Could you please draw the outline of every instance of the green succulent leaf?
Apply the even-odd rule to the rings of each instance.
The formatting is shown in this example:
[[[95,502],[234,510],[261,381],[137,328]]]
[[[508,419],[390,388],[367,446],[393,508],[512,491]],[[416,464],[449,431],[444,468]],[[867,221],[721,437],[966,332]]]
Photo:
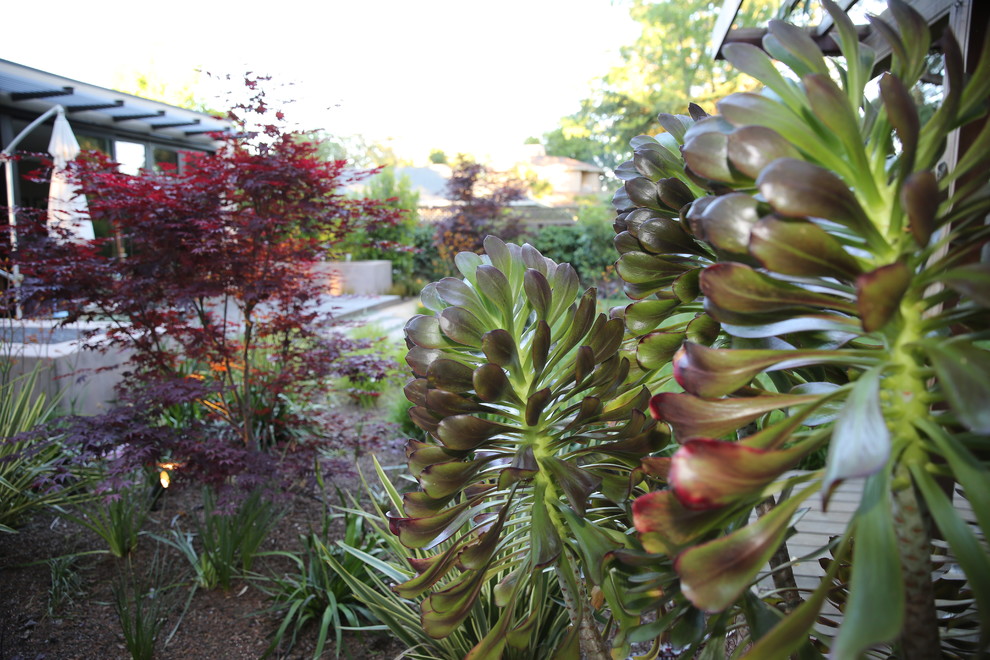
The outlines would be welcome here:
[[[794,72],[803,77],[810,74],[828,75],[829,71],[821,50],[806,30],[780,20],[770,20],[769,25],[769,34],[764,39],[764,49],[773,56],[788,65]]]
[[[804,219],[786,219],[771,215],[762,218],[753,226],[749,234],[749,253],[759,261],[768,270],[786,275],[809,277],[815,276],[832,277],[849,282],[863,272],[855,257],[848,253],[837,239],[816,224]]]
[[[979,305],[986,308],[990,308],[990,263],[977,263],[963,266],[945,272],[939,275],[938,280],[944,283],[950,288],[972,300]]]
[[[891,439],[880,403],[881,371],[879,367],[866,370],[855,383],[834,425],[827,460],[823,491],[823,500],[826,506],[836,484],[848,478],[864,477],[875,474],[886,466],[891,450]]]
[[[814,492],[815,488],[808,488],[780,503],[768,513],[750,524],[726,536],[688,548],[678,555],[675,561],[675,569],[680,577],[682,593],[697,607],[708,612],[721,612],[731,606],[749,586],[753,579],[768,561],[783,540],[791,523],[791,519],[802,502]]]
[[[927,340],[922,344],[935,370],[940,388],[959,421],[972,431],[984,434],[990,433],[990,408],[987,404],[990,399],[990,352],[962,339],[949,341]]]
[[[904,605],[905,595],[893,519],[889,501],[889,476],[884,470],[867,479],[860,506],[851,524],[855,525],[855,543],[853,548],[851,585],[843,623],[831,651],[833,657],[859,657],[861,653],[876,644],[892,640],[900,633],[904,617]]]

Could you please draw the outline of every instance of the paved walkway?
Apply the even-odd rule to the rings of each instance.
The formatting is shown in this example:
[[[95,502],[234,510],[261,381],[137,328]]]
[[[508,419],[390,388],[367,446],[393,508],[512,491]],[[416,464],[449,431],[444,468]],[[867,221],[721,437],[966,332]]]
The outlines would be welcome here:
[[[330,299],[321,307],[328,308],[337,319],[357,324],[373,324],[381,328],[383,334],[399,342],[404,339],[403,328],[408,320],[415,315],[420,303],[418,296],[404,299],[394,295],[382,295],[380,296],[341,296]]]

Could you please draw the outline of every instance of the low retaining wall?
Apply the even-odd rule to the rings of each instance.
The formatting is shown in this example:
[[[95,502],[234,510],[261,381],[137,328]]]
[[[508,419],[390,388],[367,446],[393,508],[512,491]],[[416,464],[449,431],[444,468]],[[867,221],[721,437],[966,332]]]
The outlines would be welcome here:
[[[314,270],[327,278],[327,291],[332,295],[350,294],[367,295],[380,295],[387,294],[393,286],[391,261],[385,260],[366,260],[364,261],[336,261],[320,263],[314,266]]]
[[[60,412],[87,415],[99,414],[108,410],[116,399],[115,387],[121,380],[124,367],[131,353],[114,348],[105,352],[85,348],[80,337],[84,331],[106,327],[97,323],[81,323],[55,329],[57,322],[49,320],[32,320],[14,321],[5,319],[0,334],[3,353],[1,359],[11,364],[10,377],[14,378],[38,368],[39,372],[35,388],[39,392],[43,392],[51,399],[63,392],[59,405]]]

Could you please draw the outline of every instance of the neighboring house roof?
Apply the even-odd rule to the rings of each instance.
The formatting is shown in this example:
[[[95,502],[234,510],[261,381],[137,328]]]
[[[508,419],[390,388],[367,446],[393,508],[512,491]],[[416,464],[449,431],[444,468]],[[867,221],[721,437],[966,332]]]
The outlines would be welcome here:
[[[593,173],[604,173],[603,169],[593,164],[567,157],[540,155],[529,158],[529,163],[534,166],[541,167],[562,166],[568,169],[573,169]]]
[[[451,169],[444,165],[436,165],[429,167],[395,167],[395,176],[398,181],[404,176],[408,177],[412,189],[419,194],[419,206],[443,206],[451,204],[446,195],[447,189],[447,183],[451,174]]]
[[[38,116],[56,105],[64,106],[72,124],[98,126],[117,135],[138,137],[148,140],[189,148],[210,149],[214,142],[209,133],[230,131],[230,123],[205,113],[190,110],[81,82],[0,59],[0,104],[4,112]]]

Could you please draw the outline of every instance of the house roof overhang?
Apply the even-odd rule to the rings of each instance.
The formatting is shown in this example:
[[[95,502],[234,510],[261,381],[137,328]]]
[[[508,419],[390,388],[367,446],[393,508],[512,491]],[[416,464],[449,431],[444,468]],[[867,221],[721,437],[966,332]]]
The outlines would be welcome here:
[[[63,106],[73,125],[88,125],[122,136],[145,137],[155,142],[174,145],[181,148],[213,150],[216,146],[213,134],[229,132],[232,128],[229,122],[206,113],[190,110],[81,82],[0,59],[0,105],[5,113],[26,116],[39,116],[57,104]]]
[[[761,46],[763,37],[767,32],[766,28],[741,27],[733,29],[733,25],[744,0],[724,0],[723,6],[715,25],[710,42],[710,53],[716,59],[724,59],[722,49],[727,43],[740,42]],[[953,7],[959,4],[959,0],[908,0],[908,4],[921,14],[931,26],[949,14]],[[809,30],[810,34],[825,54],[838,54],[838,46],[830,34],[834,24],[827,14],[819,25]],[[857,26],[859,39],[876,50],[878,60],[888,56],[890,47],[879,33],[870,29],[868,25]],[[859,0],[838,0],[837,5],[846,12]],[[881,14],[881,18],[887,18],[889,23],[889,10]]]

